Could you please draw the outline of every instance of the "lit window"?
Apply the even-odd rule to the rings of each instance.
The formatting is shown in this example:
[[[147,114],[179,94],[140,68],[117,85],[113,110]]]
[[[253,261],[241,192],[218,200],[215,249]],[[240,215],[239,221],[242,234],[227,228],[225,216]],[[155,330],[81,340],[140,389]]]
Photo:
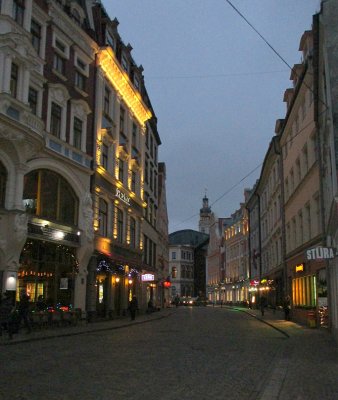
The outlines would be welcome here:
[[[177,269],[178,268],[174,267],[172,269],[172,278],[177,278]]]

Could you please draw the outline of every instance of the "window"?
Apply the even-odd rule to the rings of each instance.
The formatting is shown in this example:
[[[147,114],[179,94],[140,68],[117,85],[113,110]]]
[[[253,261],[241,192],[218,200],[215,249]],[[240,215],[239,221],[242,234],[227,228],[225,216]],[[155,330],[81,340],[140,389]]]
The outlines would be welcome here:
[[[136,147],[136,148],[138,147],[137,138],[137,126],[134,122],[132,128],[132,146]]]
[[[31,25],[31,36],[32,34],[31,41],[33,46],[37,53],[38,54],[40,54],[41,38],[41,25],[38,23],[33,19],[32,18]]]
[[[62,108],[57,104],[53,102],[52,101],[51,112],[51,113],[50,133],[58,138],[60,138],[61,132],[61,122]]]
[[[65,74],[65,60],[62,56],[57,53],[54,53],[53,68],[59,73],[63,75]]]
[[[308,154],[307,145],[305,145],[302,150],[303,156],[303,165],[304,173],[306,174],[308,170]]]
[[[33,114],[37,115],[38,94],[38,91],[31,87],[29,87],[28,101],[31,108]]]
[[[117,241],[120,243],[124,242],[123,241],[123,212],[119,209],[117,209]]]
[[[2,209],[5,205],[6,183],[7,181],[7,172],[4,166],[0,160],[0,206]]]
[[[136,223],[135,219],[131,217],[130,220],[130,246],[133,248],[137,247],[136,246]]]
[[[132,171],[131,178],[131,191],[134,193],[136,193],[136,172],[134,171]]]
[[[66,50],[67,50],[65,45],[58,40],[56,38],[55,43],[55,49],[53,63],[53,68],[59,73],[63,75],[65,74],[65,62]]]
[[[10,87],[10,91],[11,95],[15,98],[17,97],[18,85],[18,66],[14,63],[12,63],[11,70]]]
[[[120,111],[120,133],[124,134],[125,117],[125,111],[121,106]]]
[[[105,144],[103,144],[102,147],[102,159],[101,161],[102,167],[108,170],[108,146]]]
[[[77,24],[81,26],[81,17],[78,11],[74,8],[71,13],[72,18]]]
[[[115,47],[115,44],[113,36],[108,31],[107,29],[106,34],[106,44],[108,44],[114,51]]]
[[[70,184],[62,177],[56,173],[48,170],[39,170],[31,172],[24,177],[23,204],[25,208],[26,212],[43,218],[52,220],[70,225],[77,225],[78,219],[78,206],[79,202]]]
[[[118,178],[122,183],[124,180],[124,162],[123,160],[119,158],[118,161]]]
[[[129,67],[127,57],[124,55],[122,55],[122,57],[121,64],[123,69],[127,72],[129,71]]]
[[[110,114],[110,100],[111,92],[107,86],[105,87],[104,96],[104,113],[109,116]]]
[[[174,267],[172,269],[172,278],[177,278],[177,269],[178,268]]]
[[[106,237],[107,235],[107,222],[108,206],[107,202],[100,198],[99,201],[99,234],[102,236]]]
[[[172,252],[172,258],[173,260],[176,259],[176,252]]]
[[[18,24],[22,26],[24,21],[25,3],[25,1],[23,0],[13,0],[13,18]]]
[[[145,183],[149,183],[149,167],[148,158],[146,158],[145,163],[144,173],[144,177]]]
[[[77,149],[81,149],[82,141],[83,122],[80,119],[76,117],[74,117],[73,134],[73,144]]]
[[[75,71],[75,86],[81,90],[84,91],[86,91],[86,78],[83,74],[78,71]]]

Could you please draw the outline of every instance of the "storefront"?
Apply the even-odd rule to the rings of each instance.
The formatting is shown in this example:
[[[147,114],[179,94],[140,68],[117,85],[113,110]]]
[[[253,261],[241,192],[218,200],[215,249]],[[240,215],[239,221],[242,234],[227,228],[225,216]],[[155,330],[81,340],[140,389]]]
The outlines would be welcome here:
[[[326,262],[324,257],[319,257],[311,256],[307,251],[302,257],[298,256],[293,262],[288,264],[289,270],[290,287],[292,303],[292,319],[301,323],[313,326],[322,327],[328,326],[328,312],[327,291],[326,268]],[[310,319],[314,320],[312,325]]]
[[[76,248],[65,244],[56,243],[33,239],[28,239],[25,244],[21,256],[17,282],[16,299],[19,300],[19,296],[22,289],[24,289],[30,297],[30,302],[35,304],[40,296],[41,296],[49,307],[57,308],[64,307],[68,309],[73,307],[74,303],[74,296],[75,278],[79,271],[79,265],[76,256]]]

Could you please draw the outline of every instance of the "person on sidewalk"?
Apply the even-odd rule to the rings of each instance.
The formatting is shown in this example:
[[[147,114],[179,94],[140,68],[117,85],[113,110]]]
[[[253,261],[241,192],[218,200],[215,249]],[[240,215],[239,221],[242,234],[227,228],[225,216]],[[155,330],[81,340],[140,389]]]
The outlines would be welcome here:
[[[260,308],[261,314],[263,317],[265,312],[265,308],[267,305],[267,301],[265,297],[263,296],[261,296],[260,301]]]
[[[285,319],[287,321],[291,320],[290,319],[291,301],[290,296],[286,296],[284,300],[283,307]]]
[[[1,302],[0,307],[0,335],[1,337],[3,333],[3,329],[6,329],[8,334],[8,339],[12,339],[13,335],[13,331],[12,326],[13,328],[12,319],[12,315],[14,311],[14,308],[10,294],[6,292]]]
[[[134,295],[133,295],[132,299],[129,304],[129,309],[131,316],[131,320],[135,320],[136,314],[137,309],[138,311],[138,301],[136,296]]]
[[[29,318],[29,301],[30,299],[25,290],[26,289],[23,289],[20,294],[20,300],[18,308],[18,325],[20,326],[22,319],[27,332],[27,333],[31,333],[31,329],[32,330]]]

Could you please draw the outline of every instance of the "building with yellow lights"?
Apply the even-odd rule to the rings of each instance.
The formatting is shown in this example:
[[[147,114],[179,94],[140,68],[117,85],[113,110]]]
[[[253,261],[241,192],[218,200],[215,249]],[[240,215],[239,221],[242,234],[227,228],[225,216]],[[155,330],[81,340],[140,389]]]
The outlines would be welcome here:
[[[232,222],[227,225],[224,232],[225,246],[225,255],[226,259],[225,266],[225,271],[224,296],[227,303],[237,304],[249,300],[249,261],[248,242],[249,234],[248,213],[244,203],[241,203],[241,207],[231,215]],[[246,189],[244,194],[245,196],[245,201],[247,201],[249,197],[250,191]]]
[[[158,205],[158,148],[161,143],[157,130],[157,121],[144,85],[142,66],[137,66],[131,55],[132,47],[123,43],[117,31],[118,20],[111,21],[100,3],[94,6],[94,22],[98,36],[99,49],[96,58],[96,74],[95,91],[96,101],[94,131],[95,150],[94,165],[94,173],[92,183],[95,241],[95,251],[89,266],[89,282],[87,296],[88,311],[102,316],[125,314],[132,295],[136,294],[141,308],[145,308],[150,299],[156,305],[158,301],[157,288],[160,280],[157,274],[157,251],[158,233],[156,229],[156,220]]]

